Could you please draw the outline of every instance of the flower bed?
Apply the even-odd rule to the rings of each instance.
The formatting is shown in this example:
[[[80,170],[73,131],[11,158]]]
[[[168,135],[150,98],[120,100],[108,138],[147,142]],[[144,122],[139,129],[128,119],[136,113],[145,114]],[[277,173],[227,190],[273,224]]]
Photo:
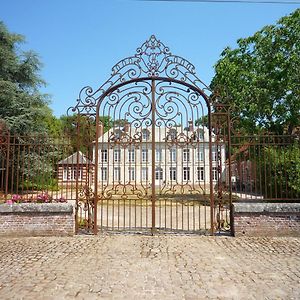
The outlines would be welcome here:
[[[34,196],[29,197],[25,197],[21,195],[17,194],[14,194],[7,198],[9,199],[6,200],[6,204],[13,205],[11,204],[20,203],[64,203],[68,201],[65,198],[61,197],[57,199],[53,199],[53,197],[46,192],[42,192]]]

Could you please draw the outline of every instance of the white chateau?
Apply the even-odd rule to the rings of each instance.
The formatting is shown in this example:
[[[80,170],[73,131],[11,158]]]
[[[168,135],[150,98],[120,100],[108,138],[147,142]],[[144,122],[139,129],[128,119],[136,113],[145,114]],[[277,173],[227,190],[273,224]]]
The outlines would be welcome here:
[[[127,124],[123,127],[112,128],[104,134],[101,125],[98,143],[98,181],[99,185],[134,184],[140,185],[152,183],[152,162],[154,158],[155,168],[155,186],[191,185],[196,188],[197,186],[206,189],[209,185],[210,181],[209,154],[209,132],[207,128],[203,126],[194,129],[191,120],[188,127],[184,128],[182,126],[170,128],[155,126],[155,149],[152,149],[152,127],[139,127],[137,128],[133,125]],[[212,139],[212,181],[216,182],[218,178],[218,163],[221,168],[223,173],[225,166],[225,145],[217,144],[213,134]],[[95,163],[95,146],[94,144],[93,156]],[[218,154],[221,159],[218,162]],[[151,155],[154,150],[154,157]]]

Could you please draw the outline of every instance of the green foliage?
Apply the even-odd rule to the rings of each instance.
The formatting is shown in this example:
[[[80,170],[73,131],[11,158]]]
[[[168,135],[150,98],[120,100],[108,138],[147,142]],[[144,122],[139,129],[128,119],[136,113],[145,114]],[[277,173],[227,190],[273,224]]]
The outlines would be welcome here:
[[[7,125],[12,132],[22,134],[26,134],[30,132],[46,132],[45,118],[52,113],[48,106],[49,100],[49,96],[39,93],[39,88],[46,83],[40,77],[39,73],[41,66],[38,56],[32,51],[25,52],[18,49],[24,41],[24,37],[17,34],[10,33],[2,22],[0,22],[0,110],[0,119],[4,120]]]
[[[204,126],[208,127],[208,115],[206,115],[199,118],[200,119],[195,120],[195,126],[200,126],[198,127]]]
[[[23,185],[24,186],[19,187],[19,190],[23,189],[22,188],[26,191],[34,190],[34,191],[38,190],[39,191],[43,190],[52,191],[58,191],[59,189],[58,185],[58,181],[56,178],[52,178],[49,176],[38,176],[32,181],[26,180]]]
[[[128,123],[129,122],[125,119],[117,119],[119,120],[115,120],[113,123],[114,126],[119,127],[117,126],[121,127],[126,126],[124,125]]]
[[[104,131],[104,133],[108,131],[113,125],[119,124],[119,126],[124,126],[124,124],[128,121],[124,120],[120,120],[112,121],[111,117],[109,116],[101,116],[100,118],[99,116],[99,121],[102,122]]]
[[[64,115],[60,117],[60,125],[62,129],[64,137],[69,140],[74,152],[78,149],[84,153],[88,153],[88,147],[91,146],[92,142],[96,140],[96,121],[84,115],[76,115],[68,116]],[[108,131],[113,125],[110,116],[104,116],[99,118],[99,121],[102,122],[103,126],[104,133]]]
[[[250,37],[237,40],[238,47],[235,49],[226,48],[221,54],[221,58],[215,66],[216,74],[212,81],[211,85],[212,89],[218,90],[222,99],[226,99],[233,107],[233,113],[241,117],[241,127],[250,132],[252,132],[262,128],[273,132],[279,134],[285,131],[291,133],[295,127],[300,126],[300,9],[298,9],[288,16],[282,18],[274,25],[267,26]]]
[[[272,146],[264,147],[261,151],[260,158],[255,160],[257,168],[257,174],[261,174],[257,184],[259,187],[262,183],[261,193],[267,198],[283,198],[281,197],[293,198],[297,195],[300,196],[300,146],[299,142],[295,142],[295,143],[285,147]]]
[[[240,121],[232,123],[233,128],[239,131],[240,135],[233,133],[232,142],[234,146],[230,149],[236,160],[241,161],[246,161],[245,153],[254,152],[250,154],[252,165],[256,167],[256,186],[261,194],[266,198],[295,198],[300,192],[300,151],[298,142],[292,145],[282,145],[275,143],[268,146],[248,149],[249,135],[258,139],[267,133],[276,135],[287,134],[295,134],[300,125],[300,8],[287,16],[282,18],[274,25],[266,26],[252,36],[237,41],[237,48],[233,49],[227,48],[222,52],[221,57],[215,67],[216,74],[212,81],[211,86],[215,91],[214,95],[220,95],[221,102],[231,105],[232,118],[236,118]],[[245,144],[241,144],[241,137],[245,136]]]
[[[47,133],[53,138],[59,138],[63,136],[63,124],[61,119],[54,116],[50,110],[49,112],[45,118],[44,120],[46,128]]]
[[[52,138],[44,134],[36,135],[21,137],[17,135],[10,138],[11,146],[9,150],[9,157],[7,162],[7,152],[2,157],[0,152],[0,163],[2,159],[2,165],[7,166],[8,173],[4,172],[0,174],[8,175],[8,190],[12,192],[17,192],[21,190],[57,190],[57,184],[56,163],[60,160],[66,157],[66,153],[70,153],[70,147],[63,139]]]
[[[15,146],[11,146],[9,159],[6,163],[6,154],[0,155],[0,163],[5,165],[8,163],[9,169],[7,174],[11,177],[8,188],[13,191],[18,189],[17,185],[20,184],[21,180],[26,180],[25,188],[54,188],[55,180],[52,179],[53,173],[53,161],[59,157],[59,151],[51,148],[49,134],[57,138],[61,135],[60,121],[54,117],[51,110],[48,105],[49,101],[48,95],[43,94],[38,90],[46,84],[41,78],[39,73],[41,65],[37,54],[32,51],[22,51],[21,46],[24,41],[24,37],[18,34],[10,33],[4,24],[0,21],[0,126],[2,130],[5,129],[10,130],[11,138]]]

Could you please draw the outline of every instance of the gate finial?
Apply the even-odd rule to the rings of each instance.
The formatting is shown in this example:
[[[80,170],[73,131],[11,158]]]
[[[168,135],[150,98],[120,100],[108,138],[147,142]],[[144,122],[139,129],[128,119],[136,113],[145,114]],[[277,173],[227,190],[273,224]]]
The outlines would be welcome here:
[[[144,61],[148,69],[148,75],[151,76],[159,76],[159,66],[160,68],[162,62],[166,56],[171,55],[169,48],[165,46],[162,42],[155,37],[155,35],[151,35],[151,36],[148,40],[143,43],[141,47],[137,48],[137,52],[135,56],[139,58],[140,62]]]

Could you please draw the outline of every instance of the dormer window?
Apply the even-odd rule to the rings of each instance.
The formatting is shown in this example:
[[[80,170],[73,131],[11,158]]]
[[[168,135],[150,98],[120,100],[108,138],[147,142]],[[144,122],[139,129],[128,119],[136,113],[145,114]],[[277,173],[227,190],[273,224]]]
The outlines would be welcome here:
[[[204,138],[204,130],[202,129],[198,129],[197,132],[197,139],[199,140],[203,140]]]
[[[176,139],[177,135],[177,130],[175,129],[170,129],[168,135],[169,139],[173,140]]]
[[[109,142],[115,142],[120,141],[123,135],[124,135],[123,131],[119,129],[116,129],[112,131],[109,137]]]
[[[143,129],[142,132],[142,140],[147,141],[149,138],[150,134],[148,130],[147,129]]]
[[[120,139],[122,135],[122,131],[119,129],[118,129],[114,131],[114,135],[116,139]]]

